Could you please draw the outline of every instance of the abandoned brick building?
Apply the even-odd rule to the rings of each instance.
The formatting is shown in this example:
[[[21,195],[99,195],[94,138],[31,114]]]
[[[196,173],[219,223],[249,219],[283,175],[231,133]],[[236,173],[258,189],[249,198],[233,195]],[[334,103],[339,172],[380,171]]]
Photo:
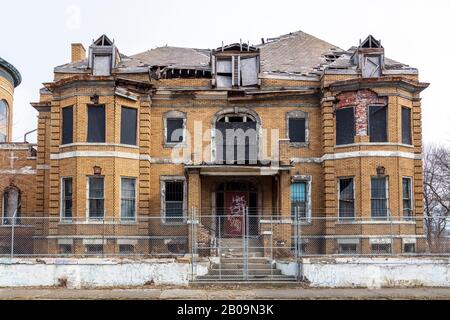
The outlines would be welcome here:
[[[294,32],[253,46],[242,42],[222,46],[213,50],[173,47],[161,47],[134,55],[124,55],[106,35],[94,41],[86,52],[82,44],[72,44],[72,62],[54,68],[54,80],[43,84],[39,101],[30,104],[38,111],[37,145],[11,142],[13,88],[20,83],[20,75],[14,67],[0,59],[0,180],[2,224],[0,235],[10,232],[11,217],[18,216],[16,232],[34,239],[26,250],[44,254],[51,253],[82,254],[88,252],[151,254],[155,249],[171,252],[188,252],[192,245],[193,232],[188,221],[198,221],[196,240],[206,244],[218,236],[234,238],[247,234],[269,247],[281,243],[292,248],[294,219],[301,220],[301,248],[305,254],[323,254],[420,251],[424,249],[423,214],[421,108],[420,94],[429,84],[419,82],[418,70],[387,58],[381,42],[371,36],[346,51],[303,32]],[[250,131],[243,139],[229,139],[228,130]],[[94,237],[98,229],[114,235],[100,241]],[[8,252],[8,237],[4,236],[0,243],[3,252]],[[249,216],[246,230],[240,223],[245,215]]]

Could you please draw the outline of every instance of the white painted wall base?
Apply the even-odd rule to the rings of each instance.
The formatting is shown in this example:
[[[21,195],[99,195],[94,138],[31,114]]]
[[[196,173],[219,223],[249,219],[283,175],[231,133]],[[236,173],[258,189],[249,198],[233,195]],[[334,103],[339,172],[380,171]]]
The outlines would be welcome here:
[[[414,287],[418,286],[435,287],[450,287],[450,257],[440,258],[416,257],[406,258],[320,258],[304,259],[303,270],[303,274],[310,283],[310,287],[327,287],[331,288],[344,287],[365,287],[370,288],[393,287]],[[277,267],[286,275],[296,275],[296,267],[295,263],[277,261]]]
[[[177,285],[184,286],[188,285],[191,266],[188,262],[178,262],[173,259],[143,260],[95,259],[11,259],[0,259],[0,287],[45,287],[58,286],[61,280],[66,279],[67,287],[72,289],[83,288],[108,287],[136,287],[151,283],[158,285]],[[197,275],[205,275],[208,270],[208,264],[197,264]]]

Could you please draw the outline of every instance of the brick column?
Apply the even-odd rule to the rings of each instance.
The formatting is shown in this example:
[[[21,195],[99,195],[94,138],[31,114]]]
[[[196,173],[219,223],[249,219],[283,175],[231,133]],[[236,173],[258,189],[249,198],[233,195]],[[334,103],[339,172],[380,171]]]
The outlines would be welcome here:
[[[195,218],[198,222],[201,214],[201,185],[200,170],[190,170],[188,174],[188,189],[187,210],[188,220],[192,219],[193,209],[196,213]],[[192,249],[192,237],[193,239],[192,229],[191,225],[189,225],[188,245],[190,252]],[[199,225],[196,225],[197,237],[199,232]]]

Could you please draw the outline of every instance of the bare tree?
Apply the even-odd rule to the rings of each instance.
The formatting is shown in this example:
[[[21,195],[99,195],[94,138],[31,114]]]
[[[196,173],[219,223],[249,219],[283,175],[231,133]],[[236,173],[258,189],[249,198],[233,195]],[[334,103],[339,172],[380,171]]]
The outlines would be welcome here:
[[[425,216],[425,222],[427,234],[427,239],[429,246],[430,252],[439,252],[445,249],[446,243],[445,239],[448,231],[448,224],[450,217],[450,149],[442,146],[431,145],[424,148],[424,194]]]

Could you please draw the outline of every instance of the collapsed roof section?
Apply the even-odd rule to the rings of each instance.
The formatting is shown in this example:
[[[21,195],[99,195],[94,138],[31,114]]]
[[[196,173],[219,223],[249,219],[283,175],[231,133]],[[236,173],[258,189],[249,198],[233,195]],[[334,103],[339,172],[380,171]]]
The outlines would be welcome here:
[[[299,31],[274,38],[270,38],[255,47],[245,43],[235,43],[220,47],[214,50],[176,47],[170,46],[159,47],[134,55],[128,56],[118,53],[118,61],[112,73],[150,73],[152,77],[158,79],[186,77],[199,78],[211,78],[212,72],[212,57],[215,52],[224,52],[236,50],[251,52],[260,51],[260,71],[262,77],[271,77],[298,76],[318,79],[324,73],[350,73],[358,71],[358,66],[353,57],[357,50],[366,50],[383,49],[380,41],[370,36],[357,47],[353,47],[348,50],[344,50],[334,45],[301,31]],[[66,64],[55,68],[55,73],[89,73],[89,61],[86,59],[78,62]],[[416,74],[417,70],[399,62],[384,57],[384,69],[393,72]],[[108,37],[103,36],[93,43],[97,46],[115,44]]]

